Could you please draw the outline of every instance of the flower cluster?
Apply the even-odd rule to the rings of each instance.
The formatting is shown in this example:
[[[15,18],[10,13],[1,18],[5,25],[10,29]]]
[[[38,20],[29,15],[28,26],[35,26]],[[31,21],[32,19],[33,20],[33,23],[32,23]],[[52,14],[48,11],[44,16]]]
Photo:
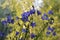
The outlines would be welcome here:
[[[38,10],[36,10],[34,8],[30,10],[31,11],[24,12],[21,14],[22,18],[16,17],[16,20],[21,19],[23,19],[21,20],[25,23],[26,22],[30,22],[30,27],[31,25],[33,29],[36,25],[36,22],[32,21],[31,23],[30,20],[27,18],[33,14],[35,14],[36,11],[37,11],[37,15],[41,15],[42,13]],[[5,25],[8,23],[10,24],[10,23],[14,24],[14,18],[13,20],[11,15],[8,15],[6,20],[2,21],[2,24]],[[45,12],[41,17],[42,20],[50,20],[47,14]],[[46,32],[47,34],[51,34],[49,33],[53,32],[53,34],[55,37],[56,33],[52,31],[55,31],[54,30],[54,28],[50,28],[50,27],[49,25],[48,30],[49,30],[52,32]],[[22,32],[25,33],[29,32],[26,30],[27,29],[22,28]],[[34,38],[35,36],[35,34],[31,34],[31,38]],[[50,14],[54,13],[50,10],[48,13],[49,14]],[[16,31],[16,35],[20,34],[18,33],[20,32]],[[20,26],[20,23],[17,24]],[[52,17],[51,20],[53,20]],[[49,22],[52,23],[52,21]]]
[[[11,10],[10,11],[9,13],[7,10],[7,14],[9,15],[7,15],[3,12],[4,14],[4,17],[0,18],[1,19],[1,23],[0,24],[2,23],[2,25],[0,25],[1,28],[0,29],[1,33],[0,31],[0,39],[3,40],[54,40],[52,39],[56,40],[55,37],[57,38],[57,36],[60,32],[58,28],[59,27],[60,28],[60,24],[58,17],[58,15],[60,19],[60,16],[59,12],[60,14],[59,9],[60,8],[56,7],[60,5],[57,5],[57,1],[55,0],[55,4],[54,1],[52,4],[52,0],[50,3],[50,0],[48,1],[44,0],[45,1],[43,2],[43,0],[42,1],[41,0],[37,0],[39,1],[35,0],[36,1],[32,0],[30,0],[34,2],[31,2],[28,0],[23,1],[25,0],[18,0],[20,2],[17,2],[17,0],[12,0],[9,1],[5,0],[7,1],[3,3],[3,5],[2,4],[0,8],[2,8],[2,6],[6,6],[7,9]],[[8,8],[7,7],[6,5],[7,5],[8,2]],[[3,8],[3,10],[4,12],[5,8]],[[40,1],[42,2],[40,4]],[[42,4],[44,3],[45,3],[46,4]],[[4,39],[2,38],[5,37]],[[2,12],[1,10],[0,14],[1,12]],[[1,14],[0,15],[3,16]],[[59,32],[59,33],[56,33],[58,32]],[[60,35],[59,35],[58,35],[59,37]],[[9,5],[10,4],[12,5]]]
[[[50,30],[45,33],[48,35],[50,35],[52,32],[53,36],[56,36],[56,32],[53,30],[56,28],[51,28],[49,25],[47,30]]]
[[[0,37],[3,37],[5,34],[4,33],[0,31]]]
[[[35,9],[31,9],[31,10],[23,13],[22,15],[22,19],[24,22],[28,21],[28,17],[33,14],[35,13]]]
[[[14,19],[10,19],[13,17],[10,15],[8,15],[6,20],[3,20],[2,23],[3,25],[7,25],[7,23],[11,23],[14,24]]]

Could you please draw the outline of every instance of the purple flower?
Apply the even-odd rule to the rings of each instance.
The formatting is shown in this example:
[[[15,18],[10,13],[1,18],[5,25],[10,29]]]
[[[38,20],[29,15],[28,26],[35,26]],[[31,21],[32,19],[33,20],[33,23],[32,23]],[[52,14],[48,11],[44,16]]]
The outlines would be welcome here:
[[[31,16],[33,14],[35,14],[35,9],[31,9],[30,12]]]
[[[40,15],[42,13],[38,10],[37,9],[37,14]]]
[[[7,18],[7,22],[10,23],[11,21],[11,15],[8,15]]]
[[[45,14],[41,17],[43,21],[44,20],[48,20],[49,19],[47,15]]]
[[[51,28],[52,27],[48,26],[48,30],[51,30]]]
[[[22,15],[22,17],[28,17],[30,14],[29,10],[28,12],[24,12]]]
[[[30,13],[30,11],[27,11],[28,16],[32,15]]]
[[[27,31],[27,30],[23,28],[22,31],[24,33],[28,32]]]
[[[11,15],[9,15],[8,14],[7,19],[11,19]]]
[[[22,17],[22,21],[27,22],[28,21],[28,17]]]
[[[36,24],[35,22],[31,22],[31,24],[29,24],[33,27],[37,25]]]
[[[4,33],[2,32],[0,32],[0,36],[3,37],[4,35]]]
[[[3,22],[2,20],[2,25],[6,25],[7,23],[7,21],[5,19]]]
[[[28,16],[31,15],[27,12],[24,12],[22,15],[22,19],[24,22],[28,21]]]
[[[7,17],[7,21],[8,23],[12,23],[13,24],[14,23],[14,19],[11,19],[11,15],[8,15]]]
[[[51,10],[49,10],[48,14],[53,14],[53,11]]]
[[[51,32],[46,32],[47,35],[50,35]]]
[[[55,28],[50,28],[50,27],[49,25],[48,30],[51,30],[49,31],[53,32]]]
[[[14,24],[14,19],[11,19],[11,23]]]
[[[53,32],[53,36],[57,35],[56,34],[56,32]]]
[[[51,32],[53,32],[55,28],[53,28],[52,27]]]
[[[36,35],[32,33],[30,34],[32,35],[30,35],[32,39],[36,37]]]
[[[20,33],[16,31],[16,35],[18,35]]]

